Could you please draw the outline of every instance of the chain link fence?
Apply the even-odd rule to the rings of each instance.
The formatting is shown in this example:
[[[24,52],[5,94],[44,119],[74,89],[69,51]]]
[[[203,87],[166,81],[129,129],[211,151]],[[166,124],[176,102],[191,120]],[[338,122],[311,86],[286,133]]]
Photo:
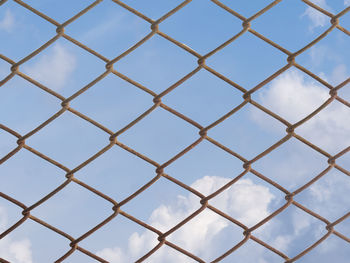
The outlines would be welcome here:
[[[187,0],[155,21],[119,0],[113,0],[114,3],[149,23],[151,31],[145,37],[121,54],[113,59],[107,58],[65,33],[65,27],[74,22],[103,1],[97,0],[68,20],[61,24],[23,1],[19,0],[13,0],[16,4],[30,11],[55,26],[57,34],[42,46],[19,61],[14,61],[5,54],[0,54],[0,58],[8,63],[12,72],[0,82],[0,87],[16,75],[33,84],[44,92],[51,94],[60,100],[62,108],[52,116],[33,130],[25,134],[20,134],[14,130],[0,123],[0,128],[16,138],[18,146],[0,159],[0,165],[20,151],[28,151],[64,171],[66,175],[65,182],[33,204],[27,205],[5,194],[0,192],[0,197],[21,208],[23,217],[1,234],[0,238],[7,236],[27,220],[31,220],[67,239],[67,252],[55,261],[61,262],[68,258],[77,250],[99,262],[108,262],[79,244],[118,216],[122,216],[158,235],[158,244],[136,262],[143,262],[163,246],[168,246],[177,251],[198,262],[204,262],[204,260],[171,242],[167,238],[184,225],[203,211],[208,209],[225,218],[242,229],[243,233],[241,241],[223,254],[211,262],[218,262],[237,250],[250,239],[276,254],[286,263],[294,262],[301,258],[332,235],[336,235],[350,244],[350,238],[336,230],[335,226],[350,217],[350,211],[332,222],[294,200],[294,197],[304,191],[331,170],[335,169],[350,177],[350,171],[337,164],[337,159],[350,151],[350,146],[344,149],[335,155],[331,155],[295,132],[296,128],[301,126],[336,100],[349,108],[350,103],[338,95],[337,91],[344,87],[350,82],[350,77],[337,86],[333,86],[323,79],[297,63],[294,59],[325,37],[333,30],[339,30],[349,36],[350,32],[340,24],[343,15],[350,11],[349,6],[337,14],[333,14],[308,0],[301,0],[306,5],[329,17],[329,27],[315,39],[299,50],[293,53],[254,30],[250,23],[282,1],[278,0],[272,2],[249,18],[243,16],[217,0],[210,1],[242,21],[242,28],[240,32],[203,56],[160,30],[159,25],[175,13],[186,7],[192,0]],[[40,83],[22,72],[20,67],[59,39],[64,38],[85,51],[90,53],[105,63],[106,70],[94,80],[67,98]],[[123,128],[117,131],[112,131],[85,115],[70,106],[71,102],[109,74],[113,74],[149,94],[153,96],[154,105]],[[160,36],[193,56],[198,62],[198,66],[182,78],[162,92],[158,94],[114,69],[113,65],[121,59],[128,55],[156,35]],[[111,137],[104,148],[73,169],[70,169],[26,144],[26,140],[62,115],[66,110],[101,129]],[[201,70],[204,70],[221,79],[242,93],[242,103],[205,128],[193,120],[163,103],[161,99]],[[251,89],[247,90],[206,64],[207,59],[243,35],[251,34],[284,53],[286,58],[286,65]],[[154,111],[158,106],[198,129],[198,139],[164,163],[160,164],[120,142],[118,138],[122,133],[127,133],[130,128]],[[123,200],[115,200],[74,177],[75,173],[112,148],[118,146],[155,167],[155,176],[135,192]],[[301,120],[293,124],[261,105],[250,96],[289,68],[295,68],[303,72],[329,89],[329,98],[318,108]],[[111,214],[97,225],[82,235],[76,238],[65,232],[32,215],[32,211],[65,188],[69,184],[78,184],[95,194],[101,197],[112,205]],[[249,103],[286,126],[286,136],[250,160],[245,158],[238,153],[215,140],[207,134],[208,131],[239,111]],[[166,173],[166,168],[202,142],[207,141],[241,161],[243,166],[243,172],[216,191],[206,196]],[[162,232],[133,216],[123,211],[123,206],[148,188],[162,177],[190,192],[200,198],[200,208],[189,216],[166,232]],[[327,168],[304,185],[291,192],[253,168],[255,162],[283,144],[293,137],[324,156],[328,159]],[[210,200],[219,195],[245,176],[249,172],[285,194],[285,204],[265,218],[250,228],[210,204]],[[264,242],[254,235],[254,231],[261,227],[290,206],[294,206],[304,211],[324,224],[328,232],[314,243],[298,254],[288,256],[271,245]],[[1,0],[0,5],[6,4],[7,0]],[[0,262],[9,262],[1,257]]]

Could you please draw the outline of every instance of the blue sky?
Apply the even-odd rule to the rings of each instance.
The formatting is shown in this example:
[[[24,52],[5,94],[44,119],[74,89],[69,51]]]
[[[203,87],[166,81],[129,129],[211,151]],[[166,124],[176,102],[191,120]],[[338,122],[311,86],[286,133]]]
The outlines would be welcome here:
[[[110,1],[105,0],[64,29],[65,33],[109,59],[114,58],[151,32],[149,23]],[[105,71],[105,62],[65,39],[61,38],[20,67],[20,71],[67,98],[89,83]],[[158,94],[166,89],[198,66],[197,58],[162,37],[156,35],[114,65],[116,70]],[[204,56],[242,29],[241,21],[210,1],[194,0],[158,26],[161,31]],[[112,74],[110,74],[70,103],[71,107],[97,121],[115,133],[153,105],[153,96]],[[72,169],[109,144],[109,135],[68,111],[25,141],[27,145]],[[161,99],[163,103],[206,127],[243,102],[242,92],[202,68],[198,73]],[[287,63],[287,55],[248,32],[207,60],[206,64],[247,90],[253,88]],[[162,164],[199,138],[198,129],[161,108],[157,109],[117,138],[120,142]],[[298,0],[285,0],[250,23],[253,29],[292,52],[296,52],[317,37],[330,26],[329,18]],[[110,150],[76,173],[75,177],[120,202],[155,176],[155,167],[115,145]],[[77,184],[72,183],[33,211],[33,215],[77,238],[112,214],[112,205]],[[329,98],[328,89],[301,71],[291,68],[253,94],[251,98],[294,124],[309,114]],[[250,160],[285,136],[286,126],[249,104],[208,132],[209,136]],[[199,145],[165,169],[165,173],[207,195],[213,192],[243,171],[242,162],[205,139]],[[65,172],[26,150],[22,150],[0,166],[0,191],[30,206],[65,181]],[[0,122],[24,136],[61,109],[60,100],[18,76],[14,77],[0,88]],[[200,199],[167,179],[161,178],[149,189],[122,207],[125,212],[166,232],[201,206]],[[277,149],[253,164],[253,168],[293,192],[328,167],[327,158],[293,137]],[[56,35],[56,27],[13,1],[0,5],[0,53],[17,62]],[[247,173],[242,179],[209,203],[251,227],[285,203],[285,194],[251,173]],[[158,236],[120,215],[108,224],[78,244],[110,262],[134,262],[157,244]],[[242,229],[207,209],[167,239],[206,261],[212,261],[243,239]],[[325,224],[292,205],[261,228],[253,232],[255,236],[293,258],[326,233]],[[53,262],[70,249],[68,240],[32,221],[28,220],[0,242],[0,257],[15,263]],[[296,58],[296,62],[335,86],[349,79],[350,37],[336,28],[328,36]],[[335,100],[328,107],[295,131],[333,156],[350,145],[349,107]],[[294,199],[332,222],[349,212],[350,202],[346,195],[350,189],[350,181],[346,175],[334,169]],[[348,262],[350,244],[332,234],[328,239],[297,262]],[[62,23],[89,5],[84,1],[31,1],[26,3]],[[221,262],[284,262],[283,258],[250,240],[236,252]],[[155,21],[182,1],[128,1],[123,1]],[[21,218],[21,209],[0,198],[0,232],[5,230]],[[221,1],[226,5],[248,18],[272,1]],[[195,262],[168,247],[164,246],[144,262]],[[0,158],[16,147],[16,138],[0,129]],[[348,6],[350,1],[313,0],[334,15]],[[76,250],[65,262],[98,262]],[[350,238],[350,218],[336,226],[336,230]],[[10,74],[10,64],[0,59],[0,80]],[[337,159],[337,164],[350,171],[350,153]],[[340,19],[340,26],[350,30],[350,17],[349,12]],[[337,92],[343,99],[350,100],[350,84]]]

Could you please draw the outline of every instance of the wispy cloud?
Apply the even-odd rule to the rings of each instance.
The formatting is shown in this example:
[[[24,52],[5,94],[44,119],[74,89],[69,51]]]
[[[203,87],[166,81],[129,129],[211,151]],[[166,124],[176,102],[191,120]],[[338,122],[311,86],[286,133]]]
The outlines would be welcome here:
[[[337,85],[342,82],[346,80],[349,76],[348,68],[347,68],[345,64],[340,64],[336,66],[332,72],[330,78],[330,82],[335,84],[336,85]],[[343,89],[349,90],[349,88],[347,88],[343,87]]]
[[[265,217],[269,214],[269,205],[274,197],[267,187],[255,184],[250,179],[242,179],[227,190],[222,193],[211,202],[214,206],[226,212],[246,224],[250,225]],[[222,247],[223,243],[217,242],[219,236],[223,238],[230,223],[222,217],[210,211],[205,210],[166,239],[180,246],[184,247],[196,255],[203,257],[210,258],[217,257],[218,248]],[[149,220],[151,225],[162,231],[167,231],[198,208],[199,199],[192,195],[188,196],[179,196],[175,205],[163,205],[154,210]],[[112,263],[117,262],[130,262],[140,257],[154,247],[158,242],[155,235],[148,231],[140,234],[136,232],[130,236],[127,251],[123,250],[119,247],[109,248],[105,248],[96,254]],[[192,187],[206,195],[212,193],[231,179],[221,177],[211,176],[205,176],[192,184]],[[158,262],[193,262],[190,259],[170,248],[157,251],[147,262],[157,263]],[[237,235],[242,234],[239,230]]]
[[[2,258],[13,263],[33,263],[32,256],[31,247],[31,243],[27,238],[19,240],[13,240],[7,236],[0,240],[0,259]],[[6,229],[7,223],[7,215],[5,209],[2,207],[0,207],[0,233]]]
[[[324,217],[333,219],[341,216],[347,212],[347,208],[350,207],[350,199],[345,197],[350,190],[350,183],[349,178],[344,174],[338,173],[334,173],[325,177],[322,181],[315,184],[310,187],[308,194],[306,203],[311,207],[313,207],[316,212],[320,213]]]
[[[105,37],[107,33],[109,35],[112,31],[115,35],[117,29],[118,31],[123,30],[123,26],[119,24],[123,21],[124,17],[124,14],[120,13],[118,15],[114,15],[114,16],[97,24],[92,25],[90,29],[86,32],[83,33],[80,37],[84,42],[94,40]]]
[[[1,20],[0,21],[0,30],[3,30],[7,32],[11,32],[13,29],[15,25],[15,19],[13,13],[9,10],[11,9],[6,9],[5,13]]]
[[[350,0],[344,0],[344,5],[346,6],[350,5]]]
[[[333,85],[337,85],[347,79],[349,75],[348,70],[346,64],[346,58],[340,54],[339,54],[337,49],[329,47],[330,46],[319,44],[321,45],[314,46],[310,48],[309,56],[311,68],[316,68],[323,70],[327,70],[326,65],[335,65],[331,72],[328,68],[328,75],[321,71],[317,74],[321,77],[328,82]]]
[[[76,58],[75,54],[67,50],[67,48],[59,44],[55,44],[49,52],[42,55],[34,64],[30,65],[26,65],[24,68],[24,72],[53,90],[58,90],[62,88],[66,83],[68,79],[75,69],[76,67]]]
[[[316,9],[312,7],[308,6],[305,11],[303,15],[303,16],[307,16],[310,20],[311,21],[310,30],[312,30],[317,27],[324,27],[330,20],[330,18],[322,13]],[[330,10],[329,6],[327,5],[326,0],[313,0],[312,2],[322,8]]]

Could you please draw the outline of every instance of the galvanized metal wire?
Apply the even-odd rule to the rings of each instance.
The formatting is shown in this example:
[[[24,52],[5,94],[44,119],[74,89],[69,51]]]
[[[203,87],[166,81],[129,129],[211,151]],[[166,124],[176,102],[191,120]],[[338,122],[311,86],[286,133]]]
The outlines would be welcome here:
[[[252,24],[254,20],[279,4],[282,0],[274,1],[253,15],[247,18],[217,0],[210,1],[242,21],[242,27],[241,31],[217,47],[206,54],[200,54],[187,46],[161,31],[159,25],[174,14],[184,8],[191,0],[184,1],[176,7],[156,20],[150,18],[119,0],[111,0],[116,4],[150,24],[150,31],[146,36],[115,58],[107,58],[65,33],[65,27],[74,22],[103,1],[97,0],[63,23],[60,23],[21,0],[12,0],[19,6],[30,11],[56,27],[56,35],[40,47],[17,62],[4,54],[0,54],[0,59],[8,63],[12,72],[0,82],[0,87],[16,75],[31,83],[43,91],[61,100],[61,109],[44,122],[31,131],[25,134],[20,134],[10,127],[0,124],[0,129],[16,138],[18,146],[0,159],[0,165],[20,151],[28,151],[64,171],[66,175],[66,180],[54,190],[33,204],[25,204],[4,193],[0,193],[0,197],[22,209],[22,218],[17,222],[1,233],[0,238],[7,236],[27,220],[31,220],[67,239],[67,252],[54,262],[62,262],[78,250],[98,262],[108,262],[95,254],[82,247],[80,243],[116,218],[122,216],[158,235],[158,244],[136,262],[143,262],[154,253],[163,246],[167,246],[198,262],[206,262],[187,250],[169,241],[168,237],[206,209],[208,209],[232,222],[243,230],[242,240],[224,253],[210,262],[218,262],[237,250],[250,239],[276,254],[286,263],[295,262],[334,234],[350,244],[350,237],[336,230],[336,225],[350,217],[350,211],[334,221],[330,221],[309,208],[297,202],[294,198],[321,178],[326,176],[329,171],[335,169],[350,177],[350,172],[337,163],[337,159],[350,151],[350,145],[334,156],[296,133],[295,129],[302,125],[323,110],[335,100],[350,108],[350,103],[338,95],[338,91],[350,82],[350,77],[337,86],[333,86],[324,79],[296,62],[296,58],[329,34],[332,30],[339,30],[349,37],[350,32],[341,25],[341,19],[350,10],[349,6],[336,15],[307,0],[300,0],[306,5],[329,17],[329,27],[320,35],[298,51],[292,52],[281,46],[255,30]],[[91,82],[69,97],[65,97],[22,72],[20,67],[61,38],[64,38],[85,51],[91,54],[105,63],[105,71]],[[198,65],[191,71],[162,92],[158,94],[134,80],[114,69],[113,65],[156,35],[160,36],[190,54],[198,61]],[[153,105],[147,110],[123,128],[117,131],[113,131],[70,106],[71,102],[109,74],[113,74],[143,91],[153,96]],[[44,154],[27,144],[26,140],[57,119],[67,111],[92,124],[110,136],[105,146],[87,160],[72,169]],[[197,122],[163,103],[161,99],[201,70],[207,71],[242,93],[242,100],[240,104],[205,128]],[[262,40],[285,54],[286,60],[285,65],[270,76],[251,89],[244,88],[206,64],[207,59],[245,34],[250,34]],[[163,163],[158,163],[147,156],[140,153],[118,140],[120,135],[127,132],[133,126],[159,107],[165,110],[198,129],[198,138],[193,142],[167,161]],[[154,166],[155,170],[154,177],[136,191],[123,200],[116,200],[73,176],[81,169],[112,148],[119,147]],[[329,89],[329,98],[318,108],[296,123],[291,123],[252,99],[251,95],[290,68],[294,68],[303,72],[325,87]],[[111,214],[97,225],[79,237],[74,237],[63,231],[32,215],[32,211],[62,190],[69,184],[78,184],[102,198],[111,204]],[[241,161],[243,168],[242,173],[216,191],[206,196],[177,179],[166,173],[168,166],[197,146],[203,141],[207,141]],[[239,111],[249,104],[264,112],[285,126],[287,132],[283,138],[251,159],[247,159],[238,153],[208,135],[208,131]],[[154,184],[159,178],[164,178],[190,192],[200,198],[200,208],[166,232],[162,232],[137,218],[123,211],[123,206]],[[254,163],[292,138],[294,138],[326,157],[328,161],[327,168],[292,193],[276,182],[254,169]],[[245,176],[249,172],[285,194],[285,203],[261,221],[249,228],[241,222],[210,204],[210,200],[219,195]],[[253,232],[291,206],[300,209],[323,223],[327,231],[321,238],[296,255],[287,255],[256,237]],[[2,0],[0,4],[6,4],[7,0]],[[4,259],[0,258],[0,262],[9,262]]]

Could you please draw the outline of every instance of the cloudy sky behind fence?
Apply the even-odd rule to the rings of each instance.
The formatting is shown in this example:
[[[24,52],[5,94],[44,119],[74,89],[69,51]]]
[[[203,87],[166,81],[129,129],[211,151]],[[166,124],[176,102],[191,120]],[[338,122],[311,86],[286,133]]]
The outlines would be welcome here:
[[[66,27],[65,33],[111,60],[150,33],[150,24],[111,1],[104,1]],[[105,71],[106,63],[61,37],[53,44],[21,66],[19,70],[65,97],[69,97]],[[197,67],[197,58],[157,34],[114,65],[115,69],[155,92],[160,93]],[[160,24],[160,30],[203,55],[214,49],[242,29],[241,21],[210,1],[195,0]],[[110,74],[71,102],[69,106],[117,132],[153,105],[152,96],[114,75]],[[76,167],[109,143],[109,135],[68,111],[27,140],[26,144],[71,169]],[[198,73],[162,98],[162,102],[204,126],[209,125],[243,102],[242,92],[202,68]],[[206,64],[248,90],[254,87],[286,64],[287,55],[248,32],[207,60]],[[159,163],[164,163],[199,138],[198,129],[161,108],[157,109],[119,137],[119,141]],[[157,175],[153,166],[119,147],[115,146],[76,173],[75,177],[118,201],[123,200]],[[253,29],[292,52],[299,50],[331,26],[329,18],[301,1],[285,0],[252,22]],[[324,103],[329,97],[329,89],[299,70],[292,67],[253,94],[251,98],[292,123],[296,123]],[[71,184],[30,213],[77,238],[112,214],[111,204],[76,184]],[[250,160],[285,136],[286,126],[249,104],[208,132],[209,136]],[[244,171],[241,161],[205,140],[163,171],[207,196]],[[65,181],[65,172],[23,148],[0,166],[0,191],[30,206]],[[20,77],[16,76],[0,88],[0,122],[24,136],[61,109],[61,101]],[[199,198],[168,180],[162,178],[123,207],[124,211],[160,230],[166,232],[201,206]],[[253,164],[253,168],[293,192],[327,168],[327,158],[296,139],[291,139]],[[244,238],[242,229],[224,218],[207,209],[166,239],[208,262],[217,258]],[[286,202],[284,193],[249,172],[243,178],[209,203],[250,227],[266,217]],[[117,218],[78,244],[110,262],[133,262],[149,251],[158,243],[156,234],[121,216]],[[56,35],[56,27],[12,1],[8,1],[0,7],[0,53],[17,62]],[[292,205],[253,233],[259,238],[292,258],[327,233],[324,223]],[[68,240],[32,221],[28,220],[0,241],[0,257],[15,263],[34,263],[53,262],[70,249]],[[336,28],[326,37],[296,58],[297,62],[335,87],[350,77],[350,37]],[[295,131],[333,156],[350,145],[350,108],[334,100],[330,105]],[[327,175],[295,197],[297,201],[332,222],[350,211],[350,199],[346,197],[350,190],[350,177],[333,168]],[[347,263],[349,258],[349,243],[333,235],[299,261]],[[86,1],[41,1],[25,1],[47,15],[62,23],[87,6]],[[283,262],[282,258],[250,239],[236,251],[221,262]],[[155,20],[178,5],[180,1],[128,1],[124,2]],[[21,209],[0,198],[0,233],[22,218]],[[163,246],[145,262],[195,262],[174,249]],[[248,18],[272,1],[221,1]],[[0,158],[17,146],[15,137],[0,129]],[[335,15],[349,5],[349,1],[313,0],[317,4]],[[96,262],[77,250],[66,262]],[[350,237],[350,218],[335,227],[340,232]],[[10,73],[10,64],[0,59],[0,80]],[[350,170],[350,153],[336,160],[343,168]],[[339,90],[338,95],[350,101],[350,84]],[[350,30],[350,13],[340,18],[340,25]]]

